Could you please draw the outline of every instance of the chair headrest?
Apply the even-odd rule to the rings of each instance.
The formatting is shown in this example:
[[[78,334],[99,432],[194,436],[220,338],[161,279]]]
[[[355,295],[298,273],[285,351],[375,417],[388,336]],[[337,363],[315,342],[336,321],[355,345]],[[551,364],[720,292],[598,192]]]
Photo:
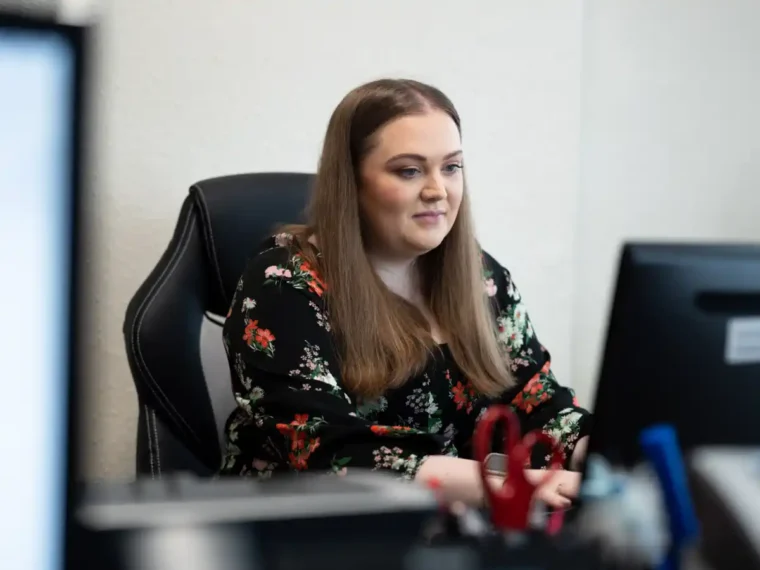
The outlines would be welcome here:
[[[254,173],[217,177],[198,182],[189,189],[197,204],[209,262],[209,269],[213,274],[209,275],[210,287],[207,310],[217,314],[226,314],[234,291],[247,259],[258,245],[282,224],[302,222],[308,197],[314,178],[313,174],[299,173]]]

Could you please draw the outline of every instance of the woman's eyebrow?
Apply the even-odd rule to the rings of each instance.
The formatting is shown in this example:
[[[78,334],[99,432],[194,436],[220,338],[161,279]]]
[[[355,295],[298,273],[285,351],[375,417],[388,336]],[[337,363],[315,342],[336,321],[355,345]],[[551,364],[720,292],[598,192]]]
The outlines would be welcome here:
[[[386,162],[388,163],[401,159],[408,159],[415,160],[421,162],[427,162],[427,158],[422,155],[414,153],[404,153],[393,156]],[[462,150],[461,149],[454,151],[447,154],[443,157],[443,160],[448,160],[462,154]]]

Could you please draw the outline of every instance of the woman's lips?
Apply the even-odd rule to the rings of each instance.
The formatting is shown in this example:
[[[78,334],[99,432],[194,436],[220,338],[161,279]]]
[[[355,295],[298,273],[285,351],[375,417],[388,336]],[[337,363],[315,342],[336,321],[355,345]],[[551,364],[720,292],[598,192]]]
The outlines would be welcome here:
[[[419,214],[414,215],[413,218],[419,222],[428,225],[437,224],[444,216],[444,212],[424,212]]]

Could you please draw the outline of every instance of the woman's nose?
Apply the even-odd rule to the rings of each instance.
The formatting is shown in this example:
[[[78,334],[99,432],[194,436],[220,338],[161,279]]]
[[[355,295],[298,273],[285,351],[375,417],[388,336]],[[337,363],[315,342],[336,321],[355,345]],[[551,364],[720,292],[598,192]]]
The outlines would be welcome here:
[[[425,186],[422,191],[421,196],[422,200],[428,202],[433,202],[446,199],[447,193],[444,182],[440,177],[430,176],[426,182]]]

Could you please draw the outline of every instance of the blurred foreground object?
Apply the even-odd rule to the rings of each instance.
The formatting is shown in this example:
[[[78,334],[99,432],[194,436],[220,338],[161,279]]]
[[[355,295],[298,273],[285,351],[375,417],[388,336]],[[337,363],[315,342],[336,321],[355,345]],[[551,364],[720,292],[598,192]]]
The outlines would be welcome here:
[[[269,480],[224,479],[212,480],[183,476],[124,484],[89,485],[76,516],[77,534],[73,547],[81,567],[123,570],[194,570],[223,568],[227,570],[268,570],[360,568],[364,570],[401,568],[404,557],[420,536],[424,525],[439,509],[433,493],[419,485],[400,481],[388,475],[369,472],[354,472],[344,477],[305,474]]]
[[[79,346],[78,303],[81,293],[80,265],[83,224],[81,217],[83,135],[86,29],[60,25],[37,12],[34,18],[0,10],[0,223],[0,265],[5,277],[0,284],[0,312],[6,325],[0,329],[0,384],[6,403],[3,418],[9,428],[0,432],[0,447],[7,458],[0,480],[0,566],[4,570],[60,570],[64,568],[65,538],[76,460],[77,383],[82,374],[78,364]],[[45,341],[38,343],[43,328]]]
[[[584,505],[577,523],[577,535],[587,540],[597,540],[604,550],[605,559],[628,568],[667,570],[688,569],[696,551],[700,528],[695,515],[684,463],[675,429],[667,423],[646,428],[639,437],[641,448],[647,460],[629,473],[615,472],[603,457],[595,454],[589,457],[582,493]]]
[[[662,495],[663,506],[668,518],[668,531],[670,542],[667,554],[656,567],[660,570],[680,570],[685,567],[685,563],[690,553],[696,549],[700,531],[700,527],[695,514],[691,494],[687,480],[686,469],[675,429],[666,423],[645,428],[640,437],[641,446],[657,478]]]
[[[690,462],[690,475],[696,509],[703,526],[702,549],[706,560],[718,570],[754,570],[760,568],[760,448],[750,450],[742,448],[707,448],[694,452]]]
[[[539,431],[535,431],[522,435],[518,417],[508,406],[494,405],[488,408],[476,426],[473,443],[475,458],[480,466],[481,480],[490,512],[491,523],[497,529],[506,533],[522,533],[529,530],[530,517],[532,508],[535,504],[534,495],[539,485],[528,481],[525,474],[524,467],[529,461],[535,445],[544,445],[551,459],[550,469],[562,469],[564,455],[561,448],[553,438]],[[494,446],[494,431],[501,423],[506,430],[501,432],[503,438],[501,455],[506,459],[506,465],[501,486],[494,486],[492,474],[489,468],[489,462]],[[563,511],[556,511],[550,517],[552,521],[552,534],[561,528]],[[548,469],[543,484],[554,475]]]
[[[583,539],[599,541],[604,557],[609,562],[626,562],[626,568],[642,570],[655,567],[666,555],[670,542],[667,530],[667,516],[663,508],[662,496],[654,472],[647,466],[639,466],[629,473],[613,469],[601,456],[593,455],[588,458],[587,476],[582,489],[582,506],[574,526],[575,533]]]
[[[459,530],[448,524],[444,535],[432,539],[426,532],[442,513],[434,493],[418,484],[400,481],[387,474],[354,471],[343,477],[303,474],[267,480],[245,479],[208,480],[188,475],[134,483],[89,485],[76,516],[77,530],[72,550],[78,554],[73,567],[119,570],[303,570],[391,570],[475,570],[537,568],[544,570],[601,570],[596,549],[583,544],[567,533],[552,538],[541,532],[512,533],[508,538],[502,531],[485,526],[474,512],[457,512]]]
[[[94,23],[97,17],[100,0],[0,0],[0,13],[12,15],[36,18],[41,18],[63,24],[72,25],[88,25]]]
[[[94,24],[97,18],[101,0],[58,0],[58,4],[57,17],[60,22],[73,25],[89,25]]]
[[[54,19],[57,13],[59,5],[59,0],[0,0],[0,13],[30,17],[42,17],[50,19]]]

